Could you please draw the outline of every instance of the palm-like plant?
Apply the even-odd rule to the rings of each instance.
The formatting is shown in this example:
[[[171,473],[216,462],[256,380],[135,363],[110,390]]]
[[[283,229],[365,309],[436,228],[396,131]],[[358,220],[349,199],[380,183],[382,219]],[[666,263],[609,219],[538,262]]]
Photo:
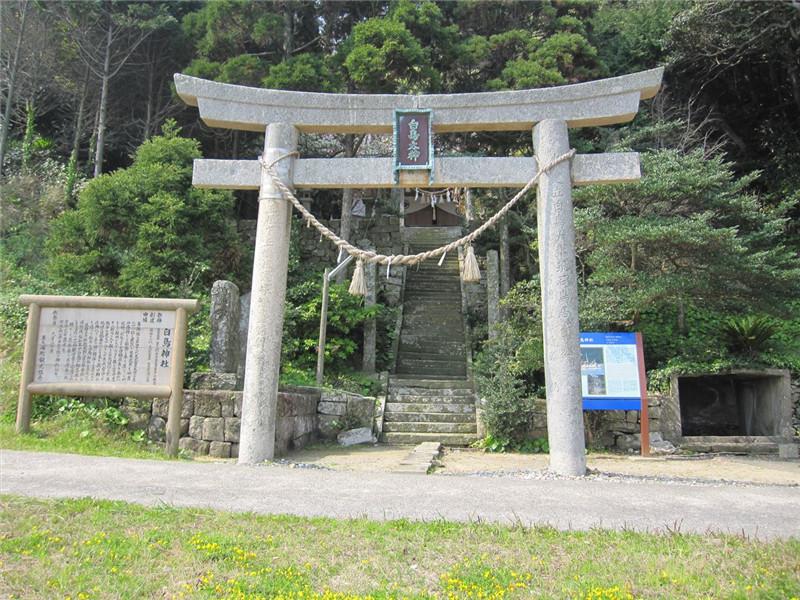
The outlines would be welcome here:
[[[747,315],[728,318],[723,327],[723,334],[729,351],[734,354],[754,358],[761,352],[768,349],[770,340],[776,334],[778,329],[772,319],[766,316]]]

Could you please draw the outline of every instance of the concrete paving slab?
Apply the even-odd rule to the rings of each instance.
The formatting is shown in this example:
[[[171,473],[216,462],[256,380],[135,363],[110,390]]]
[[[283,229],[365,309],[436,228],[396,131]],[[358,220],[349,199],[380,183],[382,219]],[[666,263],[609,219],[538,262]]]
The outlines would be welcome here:
[[[532,479],[513,477],[437,476],[398,473],[337,471],[264,465],[254,466],[206,462],[170,462],[0,450],[0,493],[50,498],[94,497],[152,505],[211,508],[229,511],[351,518],[471,521],[478,520],[504,523],[545,524],[562,529],[629,529],[642,531],[725,532],[766,539],[800,537],[800,488],[794,486],[698,484],[582,478]]]

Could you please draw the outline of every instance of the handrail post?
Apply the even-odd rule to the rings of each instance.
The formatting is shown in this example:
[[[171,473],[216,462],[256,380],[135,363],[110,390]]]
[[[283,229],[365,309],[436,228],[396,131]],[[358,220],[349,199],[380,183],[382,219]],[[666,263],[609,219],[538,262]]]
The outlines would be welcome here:
[[[329,282],[330,268],[326,268],[323,277],[323,286],[321,310],[320,316],[319,337],[317,351],[316,382],[318,386],[322,385],[324,369],[324,356],[326,340],[327,314],[329,291]]]

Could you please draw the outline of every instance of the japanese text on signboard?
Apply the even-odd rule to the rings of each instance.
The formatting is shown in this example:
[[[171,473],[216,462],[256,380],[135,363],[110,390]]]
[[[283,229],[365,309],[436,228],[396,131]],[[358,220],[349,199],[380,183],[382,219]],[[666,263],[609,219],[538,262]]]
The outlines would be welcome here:
[[[175,321],[175,311],[122,309],[46,307],[42,308],[34,376],[34,383],[108,383],[158,385],[169,385]]]

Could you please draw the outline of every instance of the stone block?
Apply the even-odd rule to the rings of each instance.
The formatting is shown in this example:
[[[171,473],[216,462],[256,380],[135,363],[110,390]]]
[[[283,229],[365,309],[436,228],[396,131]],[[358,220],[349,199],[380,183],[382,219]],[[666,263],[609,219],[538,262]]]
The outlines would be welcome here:
[[[240,418],[231,417],[224,419],[224,437],[225,441],[238,443],[240,438],[240,428],[241,422]]]
[[[220,398],[220,415],[223,417],[234,417],[235,411],[234,401],[233,397],[229,397],[225,398]]]
[[[628,435],[624,434],[616,436],[615,443],[617,448],[624,451],[636,451],[640,450],[641,444],[639,434]]]
[[[210,445],[209,442],[193,438],[194,437],[182,437],[179,441],[179,449],[200,455],[204,455],[208,454]]]
[[[294,434],[294,419],[291,417],[279,417],[276,421],[276,444],[279,439],[282,443],[286,443],[292,439]]]
[[[320,414],[342,416],[346,414],[348,406],[345,402],[320,401],[317,406],[317,410]]]
[[[313,437],[311,433],[306,433],[292,439],[291,448],[297,450],[303,448],[310,443]]]
[[[211,441],[209,447],[209,456],[217,458],[231,458],[231,448],[232,444],[228,442],[220,441]]]
[[[168,415],[169,398],[157,398],[153,400],[152,407],[152,415],[160,417],[166,419]]]
[[[181,418],[186,419],[190,418],[194,413],[194,402],[192,394],[187,396],[184,392],[184,396],[181,409]]]
[[[293,434],[295,437],[306,434],[313,434],[317,427],[317,415],[302,415],[294,418]]]
[[[332,415],[319,415],[318,420],[318,429],[321,437],[325,439],[334,439],[341,429],[340,424],[340,417]]]
[[[239,454],[239,444],[237,443],[232,443],[231,446],[231,458],[238,458]]]
[[[194,411],[195,415],[210,417],[220,417],[221,413],[219,400],[215,394],[207,393],[200,393],[194,395]]]
[[[128,421],[125,428],[129,431],[135,431],[146,430],[149,424],[152,415],[148,412],[126,412],[124,413]]]
[[[224,419],[220,417],[210,417],[203,420],[202,439],[210,441],[217,441],[221,442],[225,440],[224,431]]]
[[[342,432],[337,435],[337,442],[342,446],[348,446],[371,443],[375,443],[376,439],[373,434],[371,427],[362,427],[360,428],[352,429]]]
[[[608,430],[617,433],[629,434],[636,433],[640,432],[640,427],[638,424],[634,424],[626,422],[616,422],[608,424]]]
[[[224,372],[220,373],[216,372],[195,372],[190,378],[190,385],[193,389],[200,390],[236,390],[239,386],[239,379],[237,373]]]
[[[199,416],[192,416],[189,420],[189,436],[198,440],[203,439],[203,422],[205,419],[205,417]]]
[[[347,415],[362,427],[370,427],[373,420],[375,405],[375,399],[371,397],[350,397],[347,401]]]
[[[182,418],[180,421],[180,435],[183,436],[188,436],[189,434],[189,429],[190,419],[188,418]]]
[[[165,442],[166,420],[160,417],[154,415],[150,418],[147,430],[147,435],[148,439],[158,442]]]
[[[800,458],[800,445],[795,443],[781,443],[783,444],[778,444],[779,458],[784,459],[795,459]]]
[[[234,417],[241,417],[242,411],[242,407],[243,393],[238,393],[233,395],[234,409]]]
[[[626,417],[625,419],[627,423],[633,424],[637,424],[639,421],[639,411],[634,410],[626,411]]]

